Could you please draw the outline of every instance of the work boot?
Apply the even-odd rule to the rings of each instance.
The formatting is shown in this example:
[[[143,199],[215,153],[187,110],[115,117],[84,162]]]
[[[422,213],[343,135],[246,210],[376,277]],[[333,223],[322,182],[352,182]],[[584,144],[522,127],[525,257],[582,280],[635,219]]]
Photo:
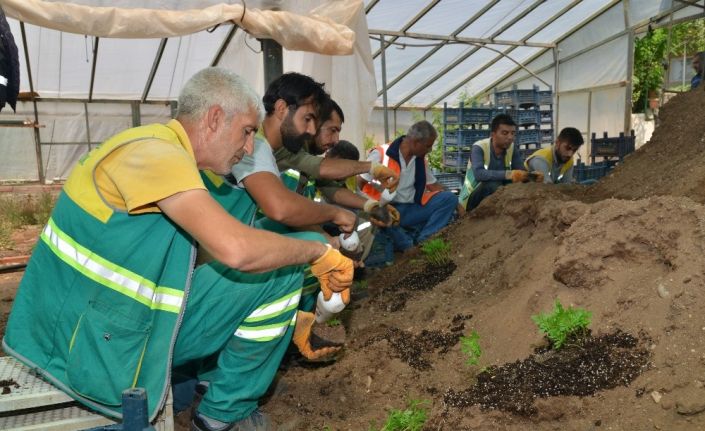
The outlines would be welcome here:
[[[194,416],[191,423],[191,431],[275,431],[268,416],[256,409],[249,416],[239,421],[227,424],[223,426],[215,428],[208,425],[204,417],[197,413]]]

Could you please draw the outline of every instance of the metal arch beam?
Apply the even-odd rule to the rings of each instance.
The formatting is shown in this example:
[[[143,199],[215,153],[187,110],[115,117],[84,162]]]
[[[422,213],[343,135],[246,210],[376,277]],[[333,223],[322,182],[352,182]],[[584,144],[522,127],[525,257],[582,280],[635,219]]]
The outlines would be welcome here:
[[[28,79],[33,107],[33,111],[35,120],[34,125],[39,126],[37,99],[33,84],[33,78],[32,74],[27,39],[24,21],[20,21],[20,27]],[[37,163],[38,179],[40,183],[44,184],[45,180],[45,176],[41,148],[41,136],[37,127],[34,127],[35,154]]]
[[[93,55],[90,80],[88,98],[88,102],[92,102],[93,91],[95,80],[95,73],[97,62],[97,58],[99,42],[100,38],[95,36],[95,43],[93,47]]]
[[[233,24],[232,27],[222,42],[216,54],[210,64],[211,67],[216,67],[224,54],[236,32],[239,26]]]
[[[403,34],[414,25],[424,16],[440,2],[440,0],[433,0],[428,4],[405,24],[400,30]],[[378,57],[381,52],[381,48],[372,54],[373,60]],[[396,41],[399,36],[391,35],[394,36],[387,42],[391,44]]]
[[[482,38],[474,38],[418,33],[403,32],[401,31],[391,31],[375,29],[369,29],[368,34],[391,36],[395,39],[399,37],[404,37],[418,39],[437,41],[454,42],[474,44],[492,44],[499,45],[522,46],[545,48],[552,48],[556,45],[552,43],[541,43],[527,42],[526,40],[514,41],[496,39]]]
[[[160,43],[151,69],[140,100],[140,103],[144,103],[146,101],[147,97],[152,85],[155,76],[159,66],[168,38],[163,38]]]
[[[380,1],[378,0],[372,0],[367,6],[365,9],[365,14],[368,14],[373,7]]]
[[[430,50],[389,83],[386,88],[387,90],[397,83],[429,58],[436,52],[448,43],[446,42],[440,42],[442,43]],[[456,36],[468,27],[483,15],[488,10],[498,3],[499,0],[494,0],[489,3],[479,11],[477,12],[451,34],[451,37]],[[378,96],[382,95],[382,90],[378,92]]]
[[[471,56],[480,49],[480,47],[476,47],[471,50],[457,59],[440,71],[419,85],[410,93],[403,97],[392,109],[396,109],[428,86],[429,84],[434,82]],[[496,37],[511,27],[546,1],[544,0],[538,0],[531,5],[510,21],[504,25],[490,36],[490,39]]]
[[[675,0],[676,2],[681,3],[682,3],[688,6],[692,6],[701,8],[705,9],[705,5],[700,5],[697,0]]]
[[[527,40],[537,34],[557,19],[567,13],[581,2],[583,0],[574,0],[549,18],[540,26],[536,28],[522,38],[522,40]],[[458,84],[447,91],[443,95],[436,99],[425,108],[429,109],[472,79],[481,73],[480,71],[476,71]],[[491,88],[507,76],[509,76],[522,68],[522,66],[516,66],[512,71],[504,75],[500,80],[496,81],[488,88]],[[545,53],[548,47],[537,53],[524,63],[528,64],[530,63],[544,53]],[[517,47],[512,47],[505,52],[506,55]],[[499,60],[499,56],[490,64],[490,65]],[[477,94],[482,94],[488,89],[483,89],[483,91]],[[557,46],[557,44],[552,44],[553,46]]]

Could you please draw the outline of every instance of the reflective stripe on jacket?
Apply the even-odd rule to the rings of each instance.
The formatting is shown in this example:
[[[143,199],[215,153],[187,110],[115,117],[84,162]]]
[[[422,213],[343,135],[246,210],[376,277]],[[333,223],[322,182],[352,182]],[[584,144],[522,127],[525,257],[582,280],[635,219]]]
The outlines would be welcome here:
[[[469,160],[463,185],[459,194],[459,203],[465,208],[469,199],[479,182],[475,178],[472,168],[472,160]],[[492,151],[490,137],[476,142],[472,145],[479,146],[483,151],[483,163],[486,170],[489,168],[491,157],[491,151]],[[511,165],[513,156],[514,144],[510,145],[505,154],[504,161],[504,170],[506,171],[511,170]]]
[[[430,191],[426,189],[426,177],[427,161],[423,158],[416,157],[414,162],[415,164],[415,178],[414,185],[415,191],[414,202],[424,206],[437,191]],[[401,168],[399,160],[400,156],[400,146],[404,136],[401,136],[391,143],[374,147],[382,157],[381,163],[389,168],[399,175],[401,175]],[[373,199],[379,200],[381,196],[381,191],[368,181],[362,188],[362,192]]]
[[[121,391],[135,387],[144,387],[150,395],[148,399],[149,417],[154,418],[166,399],[170,382],[172,354],[188,293],[195,253],[191,238],[159,212],[128,215],[125,211],[111,207],[103,200],[95,183],[95,170],[99,163],[119,147],[147,139],[156,139],[186,148],[176,130],[164,125],[155,124],[127,130],[110,139],[81,159],[70,175],[33,253],[19,288],[3,342],[6,351],[40,373],[46,379],[86,405],[108,416],[121,418]]]

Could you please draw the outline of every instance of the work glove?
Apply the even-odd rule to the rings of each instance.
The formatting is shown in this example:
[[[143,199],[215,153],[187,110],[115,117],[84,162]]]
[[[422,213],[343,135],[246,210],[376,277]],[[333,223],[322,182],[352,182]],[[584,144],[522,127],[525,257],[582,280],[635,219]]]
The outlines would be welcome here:
[[[391,222],[389,214],[385,207],[379,207],[379,201],[372,199],[368,199],[365,203],[363,207],[363,211],[369,214],[371,223],[378,227],[389,227]]]
[[[529,174],[530,179],[535,182],[539,183],[543,183],[544,181],[544,176],[543,172],[537,171],[531,171]]]
[[[385,208],[386,208],[389,213],[389,215],[391,219],[391,224],[394,225],[398,225],[400,222],[400,215],[397,209],[392,206],[393,205],[387,204]]]
[[[374,179],[380,182],[383,187],[387,189],[391,192],[395,191],[398,185],[399,179],[398,174],[389,168],[379,163],[375,162],[371,162],[371,167],[369,173]]]
[[[354,269],[352,261],[348,258],[344,256],[337,250],[326,244],[327,248],[326,252],[320,257],[311,263],[311,272],[319,281],[325,300],[329,300],[333,292],[340,292],[342,300],[345,304],[349,303],[350,297],[350,287],[352,283]]]
[[[341,345],[328,345],[316,346],[312,345],[312,330],[315,320],[315,315],[311,312],[298,311],[292,340],[304,357],[309,360],[322,360],[336,353],[341,349]],[[313,338],[319,338],[314,336]]]
[[[514,183],[524,182],[528,182],[529,180],[529,174],[527,171],[521,170],[510,170],[512,171],[507,171],[505,179],[510,180]]]

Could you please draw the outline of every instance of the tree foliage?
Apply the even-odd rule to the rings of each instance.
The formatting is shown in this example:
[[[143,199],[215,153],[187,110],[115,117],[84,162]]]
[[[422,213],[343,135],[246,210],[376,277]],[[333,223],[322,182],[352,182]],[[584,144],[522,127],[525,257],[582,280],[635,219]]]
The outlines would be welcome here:
[[[665,74],[664,65],[668,65],[668,59],[674,56],[678,57],[685,55],[691,57],[697,52],[705,50],[705,20],[702,19],[679,24],[672,27],[670,46],[668,40],[668,29],[664,28],[648,31],[644,37],[635,40],[634,65],[632,101],[632,112],[643,112],[648,103],[649,93],[658,91],[662,86]]]

